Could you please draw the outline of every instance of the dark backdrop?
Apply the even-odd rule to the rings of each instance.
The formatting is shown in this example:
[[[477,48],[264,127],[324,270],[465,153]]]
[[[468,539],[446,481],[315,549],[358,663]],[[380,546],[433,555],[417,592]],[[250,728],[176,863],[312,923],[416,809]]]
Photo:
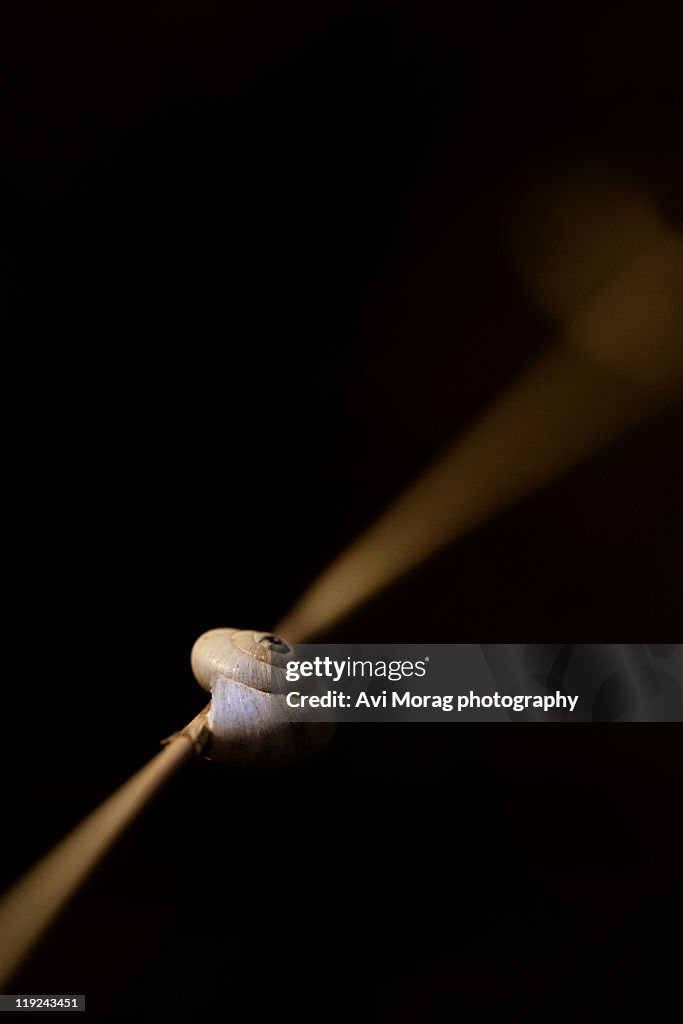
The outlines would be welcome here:
[[[674,221],[681,213],[678,36],[652,5],[606,5],[599,11],[549,4],[544,14],[512,4],[220,3],[10,4],[6,266],[11,320],[3,349],[4,675],[2,699],[2,881],[7,883],[156,750],[158,740],[188,720],[203,704],[187,662],[194,637],[217,624],[269,629],[318,571],[552,336],[506,266],[498,225],[511,182],[537,161],[598,152],[633,162]],[[198,762],[171,786],[94,879],[14,986],[23,992],[86,992],[94,1019],[126,1020],[129,1007],[195,1017],[262,1020],[290,1009],[295,1018],[478,1021],[491,1012],[552,1020],[596,1020],[655,994],[646,966],[654,958],[660,987],[674,972],[663,938],[661,907],[680,908],[680,729],[387,727],[344,728],[324,756],[277,775],[249,775]],[[581,640],[676,628],[681,615],[681,408],[674,406],[560,482],[481,529],[364,609],[336,635],[353,640],[456,642],[563,630]]]

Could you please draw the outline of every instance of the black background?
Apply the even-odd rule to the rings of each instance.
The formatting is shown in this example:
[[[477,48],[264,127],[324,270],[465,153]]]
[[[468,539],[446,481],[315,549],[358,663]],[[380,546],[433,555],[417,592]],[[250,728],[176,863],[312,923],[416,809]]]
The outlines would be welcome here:
[[[639,170],[674,223],[682,210],[678,34],[654,7],[548,5],[545,12],[509,5],[197,3],[10,4],[6,267],[11,321],[3,350],[4,674],[2,708],[2,881],[8,884],[203,705],[189,669],[189,648],[199,632],[220,624],[269,629],[319,571],[475,412],[552,340],[552,331],[507,267],[499,220],[512,182],[539,161],[592,153],[615,155]],[[16,992],[85,992],[96,1020],[126,1020],[129,1008],[235,1020],[267,1018],[477,1021],[494,1012],[522,1020],[608,1019],[676,979],[661,914],[680,910],[680,728],[343,728],[329,750],[314,761],[275,775],[246,774],[199,762],[184,772],[122,843],[15,983]],[[658,415],[557,484],[487,525],[361,611],[334,638],[371,642],[454,642],[565,630],[579,640],[672,629],[681,622],[681,406]]]

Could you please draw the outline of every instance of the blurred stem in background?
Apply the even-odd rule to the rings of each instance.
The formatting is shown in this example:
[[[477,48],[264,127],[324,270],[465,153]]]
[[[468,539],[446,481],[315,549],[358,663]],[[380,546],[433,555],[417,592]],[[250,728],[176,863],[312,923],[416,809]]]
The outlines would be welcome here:
[[[558,321],[556,345],[528,368],[364,533],[325,570],[276,629],[296,642],[318,636],[407,572],[495,514],[563,473],[678,396],[683,380],[683,236],[666,224],[648,193],[621,169],[584,165],[561,172],[543,183],[527,183],[511,201],[506,237],[513,265],[535,300]]]

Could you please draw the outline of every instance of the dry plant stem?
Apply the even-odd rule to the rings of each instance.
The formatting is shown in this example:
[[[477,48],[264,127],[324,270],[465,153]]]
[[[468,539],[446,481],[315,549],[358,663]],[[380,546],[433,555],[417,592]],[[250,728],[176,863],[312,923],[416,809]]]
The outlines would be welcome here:
[[[560,331],[556,345],[522,373],[352,545],[345,550],[316,580],[275,630],[299,643],[321,635],[441,549],[555,479],[676,398],[683,389],[683,234],[661,230],[656,242],[574,313]]]
[[[6,895],[0,903],[0,992],[6,984],[61,911],[137,816],[182,766],[203,749],[208,737],[205,708],[186,728],[169,738],[160,752],[97,808],[29,871]]]
[[[461,437],[456,440],[353,544],[328,566],[275,630],[300,642],[319,637],[394,582],[453,541],[562,474],[621,433],[648,411],[648,402],[629,381],[624,381],[581,353],[558,347],[539,360]]]

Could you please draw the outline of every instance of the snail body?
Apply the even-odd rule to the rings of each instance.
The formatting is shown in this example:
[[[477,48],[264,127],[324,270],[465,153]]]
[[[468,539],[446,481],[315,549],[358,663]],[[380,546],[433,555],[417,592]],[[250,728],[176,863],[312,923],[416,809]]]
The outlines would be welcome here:
[[[210,736],[205,752],[209,759],[237,766],[266,765],[281,765],[294,762],[315,752],[327,743],[335,729],[332,723],[303,722],[297,719],[297,711],[287,706],[284,667],[292,649],[286,642],[270,633],[223,628],[211,630],[199,637],[192,650],[191,661],[194,674],[201,686],[212,695],[207,721]]]

